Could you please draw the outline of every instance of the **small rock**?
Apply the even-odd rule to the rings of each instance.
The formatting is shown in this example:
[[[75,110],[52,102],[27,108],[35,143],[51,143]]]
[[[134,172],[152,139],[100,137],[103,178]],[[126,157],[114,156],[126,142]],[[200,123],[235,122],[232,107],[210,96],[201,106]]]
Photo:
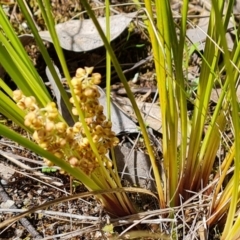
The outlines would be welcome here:
[[[3,185],[7,185],[8,183],[6,180],[2,179],[1,180],[1,184]]]
[[[1,206],[1,208],[5,209],[9,209],[10,208],[14,205],[14,201],[10,200],[5,201],[7,202],[2,202],[0,206]]]

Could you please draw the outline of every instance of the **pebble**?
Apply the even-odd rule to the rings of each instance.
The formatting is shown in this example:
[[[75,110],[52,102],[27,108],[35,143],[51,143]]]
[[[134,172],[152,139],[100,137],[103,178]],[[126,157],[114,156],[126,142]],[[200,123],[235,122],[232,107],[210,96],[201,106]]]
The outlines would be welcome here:
[[[2,179],[1,178],[1,183],[3,186],[8,184],[8,182],[6,180]]]

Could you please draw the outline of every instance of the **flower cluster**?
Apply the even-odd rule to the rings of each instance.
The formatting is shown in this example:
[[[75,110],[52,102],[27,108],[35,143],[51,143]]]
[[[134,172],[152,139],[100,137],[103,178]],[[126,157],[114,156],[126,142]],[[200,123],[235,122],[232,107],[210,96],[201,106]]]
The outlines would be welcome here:
[[[87,174],[90,175],[95,168],[99,166],[98,160],[92,150],[88,139],[80,121],[76,122],[71,128],[64,122],[58,122],[58,111],[55,103],[51,102],[43,108],[39,108],[34,97],[25,97],[19,89],[13,92],[13,98],[19,107],[27,112],[24,124],[34,130],[33,138],[41,147],[57,156],[57,157],[69,162],[72,167],[78,167]],[[97,85],[101,80],[101,75],[97,73],[92,73],[93,68],[79,69],[77,69],[76,75],[71,81],[79,106],[83,112],[88,129],[92,137],[94,143],[102,160],[105,160],[105,155],[112,146],[116,146],[119,141],[112,129],[112,123],[106,120],[106,118],[103,112],[103,106],[100,105],[98,99],[100,96]],[[70,101],[73,105],[72,111],[74,115],[79,115],[73,98],[70,98]],[[51,166],[51,162],[45,159],[45,162]],[[110,163],[104,163],[108,165]]]

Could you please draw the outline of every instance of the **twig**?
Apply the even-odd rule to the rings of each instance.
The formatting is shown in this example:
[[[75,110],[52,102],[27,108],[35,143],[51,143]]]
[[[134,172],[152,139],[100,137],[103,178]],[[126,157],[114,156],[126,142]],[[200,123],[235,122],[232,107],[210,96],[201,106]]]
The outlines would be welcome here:
[[[21,162],[17,159],[18,157],[18,156],[11,153],[7,153],[0,150],[0,155],[1,155],[9,160],[13,163],[22,168],[27,170],[32,171],[32,173],[42,179],[45,180],[49,181],[52,184],[59,187],[63,186],[63,184],[59,182],[54,181],[51,177],[47,176],[46,175],[42,173],[37,171],[33,171],[34,170],[30,167]]]
[[[42,239],[42,236],[40,234],[32,225],[26,218],[22,218],[19,220],[20,222],[32,236],[35,239]],[[2,200],[2,202],[6,202],[7,200],[11,200],[8,195],[4,190],[4,189],[0,183],[0,196]],[[16,205],[14,203],[11,207],[11,209],[17,209]]]

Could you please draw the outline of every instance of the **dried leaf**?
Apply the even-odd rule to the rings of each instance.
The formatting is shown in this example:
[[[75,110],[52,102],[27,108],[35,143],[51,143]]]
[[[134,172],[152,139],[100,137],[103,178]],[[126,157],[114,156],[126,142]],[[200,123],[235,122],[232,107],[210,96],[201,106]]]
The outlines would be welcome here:
[[[191,29],[187,29],[186,34],[190,41],[194,44],[198,46],[199,44],[198,50],[204,50],[205,44],[205,43],[207,36],[209,21],[209,17],[203,17],[202,19],[201,17],[196,27]],[[207,0],[205,2],[205,8],[202,12],[201,10],[201,16],[210,16],[211,6],[211,1]],[[227,42],[229,50],[231,50],[233,47],[233,40],[230,33],[228,32],[227,31],[226,36]],[[234,23],[231,21],[229,21],[228,28],[226,29],[230,29],[234,27]]]
[[[128,115],[124,114],[116,105],[114,101],[111,101],[111,113],[112,129],[116,134],[123,133],[123,132],[134,133],[139,132],[137,125],[130,119]],[[104,107],[104,113],[107,114],[107,110],[106,105],[107,101],[106,96],[104,91],[99,87],[100,95],[101,95],[99,99],[100,104]]]
[[[210,99],[214,102],[217,103],[220,95],[222,91],[222,89],[220,88],[215,88],[217,89],[213,89],[211,93]],[[240,101],[240,86],[239,84],[236,90],[236,93],[238,101]]]
[[[135,150],[131,151],[132,150],[126,147],[122,146],[121,147],[117,147],[113,150],[115,150],[115,155],[117,164],[117,168],[120,176],[121,176],[126,180],[133,186],[138,186],[152,190],[155,190],[155,182],[154,177],[152,171],[151,163],[148,155]]]
[[[89,51],[95,49],[104,45],[100,36],[92,20],[90,19],[85,19],[81,20],[70,20],[64,23],[57,24],[55,27],[60,42],[61,48],[72,51],[77,52]],[[126,28],[133,18],[138,13],[134,12],[135,13],[121,14],[115,15],[110,17],[110,41],[111,41],[118,37]],[[38,33],[42,39],[49,42],[53,42],[49,31],[42,31]],[[106,32],[106,17],[101,17],[97,19],[99,23],[104,32]],[[20,36],[20,38],[25,38],[24,41],[27,41],[27,37],[32,37],[32,35],[26,34]]]

